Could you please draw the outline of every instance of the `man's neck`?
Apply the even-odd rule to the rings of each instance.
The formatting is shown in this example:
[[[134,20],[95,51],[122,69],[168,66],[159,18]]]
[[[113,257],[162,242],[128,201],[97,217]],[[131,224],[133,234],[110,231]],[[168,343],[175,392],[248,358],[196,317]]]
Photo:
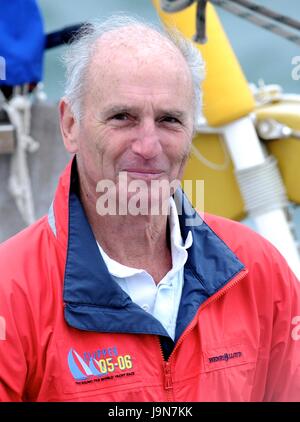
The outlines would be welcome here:
[[[94,201],[91,200],[81,192],[81,201],[95,237],[98,242],[109,257],[122,264],[130,267],[144,269],[151,275],[157,284],[172,267],[172,260],[168,237],[169,233],[167,229],[168,225],[168,215],[139,215],[135,216],[129,215],[109,215],[101,216],[97,213]]]

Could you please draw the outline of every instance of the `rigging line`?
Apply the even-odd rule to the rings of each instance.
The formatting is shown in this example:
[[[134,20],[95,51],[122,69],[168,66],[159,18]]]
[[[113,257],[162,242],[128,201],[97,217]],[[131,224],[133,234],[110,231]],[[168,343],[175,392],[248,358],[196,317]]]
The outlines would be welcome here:
[[[78,34],[86,24],[87,23],[79,23],[81,24],[77,24],[65,27],[59,30],[46,34],[45,41],[45,49],[50,49],[71,42],[73,38],[77,36]]]
[[[300,22],[292,18],[287,16],[280,13],[274,12],[274,11],[263,6],[261,6],[248,0],[227,0],[233,2],[231,3],[236,3],[258,14],[260,14],[271,19],[276,21],[282,24],[286,25],[295,29],[300,30]]]
[[[240,7],[231,3],[227,0],[209,0],[214,4],[235,15],[241,18],[245,19],[254,24],[273,33],[294,43],[300,46],[300,36],[297,35],[282,28],[278,24],[268,22],[267,20],[254,15],[253,13],[243,11]]]
[[[207,42],[206,29],[206,8],[208,0],[198,0],[197,4],[196,19],[196,34],[194,37],[194,41],[204,44]]]
[[[220,143],[221,148],[224,154],[224,162],[220,164],[214,162],[205,157],[201,151],[192,143],[191,146],[191,152],[195,157],[197,159],[205,166],[215,171],[224,171],[228,169],[230,165],[231,161],[229,154],[224,142],[223,138],[219,134],[218,136]]]

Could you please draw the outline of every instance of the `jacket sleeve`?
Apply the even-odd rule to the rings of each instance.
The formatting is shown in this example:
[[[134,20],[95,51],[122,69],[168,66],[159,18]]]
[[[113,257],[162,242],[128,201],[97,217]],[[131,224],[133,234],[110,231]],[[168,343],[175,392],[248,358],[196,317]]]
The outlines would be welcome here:
[[[29,367],[29,361],[32,368],[35,364],[36,356],[32,353],[32,349],[34,330],[28,299],[26,294],[16,282],[3,280],[3,273],[0,282],[0,401],[26,401],[25,392],[30,390],[25,387],[29,384],[31,374]]]
[[[300,283],[288,266],[285,260],[278,251],[272,248],[273,262],[273,273],[269,275],[273,282],[272,287],[268,293],[273,294],[273,318],[272,337],[269,360],[266,390],[265,391],[265,401],[300,401]]]

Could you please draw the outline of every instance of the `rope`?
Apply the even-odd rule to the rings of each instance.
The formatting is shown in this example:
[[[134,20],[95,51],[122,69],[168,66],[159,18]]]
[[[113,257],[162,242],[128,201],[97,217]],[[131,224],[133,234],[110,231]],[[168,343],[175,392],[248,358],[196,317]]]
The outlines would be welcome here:
[[[15,151],[11,158],[9,185],[9,191],[15,200],[17,207],[25,222],[28,225],[35,221],[34,205],[31,184],[26,152],[32,152],[36,151],[39,145],[29,134],[30,130],[31,110],[31,106],[30,99],[25,95],[20,95],[20,86],[15,87],[13,96],[10,100],[3,104],[3,108],[6,112],[10,121],[15,128],[17,141]]]
[[[236,3],[237,3],[246,8],[258,14],[260,14],[267,17],[280,23],[291,27],[295,29],[300,30],[300,22],[293,19],[280,13],[277,13],[263,6],[261,6],[247,0],[227,0]]]
[[[250,12],[244,12],[240,7],[230,3],[231,0],[209,0],[214,4],[235,15],[241,18],[245,19],[254,24],[273,33],[282,37],[300,46],[300,36],[297,35],[282,28],[274,23],[271,23],[265,19],[259,17]]]

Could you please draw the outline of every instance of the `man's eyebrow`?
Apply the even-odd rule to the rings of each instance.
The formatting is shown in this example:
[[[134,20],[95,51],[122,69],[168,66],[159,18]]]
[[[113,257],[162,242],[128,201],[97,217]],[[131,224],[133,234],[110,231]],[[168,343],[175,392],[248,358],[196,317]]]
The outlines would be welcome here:
[[[187,113],[183,111],[174,109],[161,109],[160,111],[159,109],[159,114],[164,115],[172,116],[178,118],[182,118],[186,117]]]
[[[139,108],[126,105],[123,105],[119,104],[121,105],[116,105],[110,106],[104,109],[101,113],[101,114],[106,115],[111,115],[123,113],[134,113],[138,112],[138,109]]]
[[[120,105],[116,105],[110,106],[102,110],[101,114],[105,116],[109,116],[119,114],[121,113],[138,114],[140,110],[140,108],[138,107],[121,104]],[[162,115],[172,116],[179,119],[183,119],[187,116],[187,112],[181,110],[169,108],[162,108],[157,110],[155,113],[158,116],[164,116]]]

